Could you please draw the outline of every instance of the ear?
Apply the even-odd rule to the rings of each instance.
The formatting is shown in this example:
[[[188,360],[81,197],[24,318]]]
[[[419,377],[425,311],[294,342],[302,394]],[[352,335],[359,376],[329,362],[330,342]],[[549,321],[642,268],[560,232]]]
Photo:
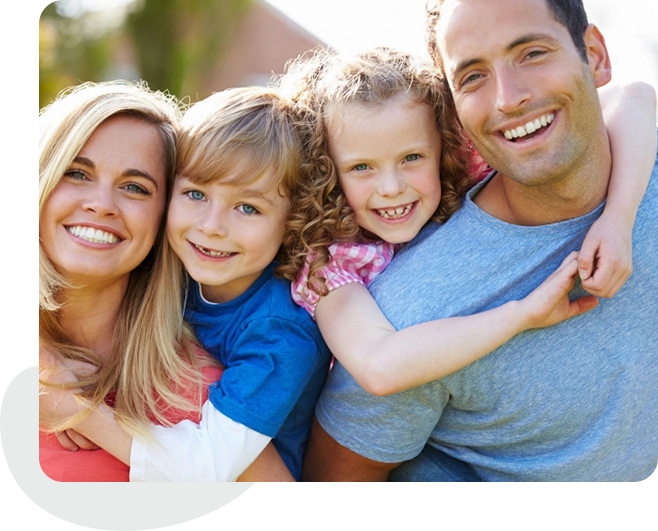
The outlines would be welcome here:
[[[596,88],[604,86],[610,81],[612,76],[610,59],[603,35],[595,25],[589,24],[586,29],[584,35],[584,40],[587,52],[590,68]]]

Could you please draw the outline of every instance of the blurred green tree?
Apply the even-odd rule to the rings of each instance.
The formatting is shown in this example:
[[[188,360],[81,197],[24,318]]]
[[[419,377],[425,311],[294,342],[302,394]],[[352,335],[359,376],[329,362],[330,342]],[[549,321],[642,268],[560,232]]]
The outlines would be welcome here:
[[[70,0],[60,0],[47,6],[41,15],[39,36],[40,108],[51,102],[58,92],[71,85],[86,81],[100,81],[118,77],[144,79],[152,89],[166,90],[180,98],[190,96],[197,100],[210,94],[203,91],[211,70],[217,65],[236,31],[240,21],[252,5],[252,0],[125,0],[105,9],[85,9],[83,3]],[[136,64],[128,68],[116,64],[116,59],[128,48]]]
[[[197,94],[198,89],[207,85],[206,77],[221,59],[237,28],[237,23],[247,12],[252,0],[143,0],[141,9],[135,11],[129,16],[127,25],[137,52],[140,71],[153,89],[167,90],[180,97],[194,94],[195,98],[202,98],[210,94]]]

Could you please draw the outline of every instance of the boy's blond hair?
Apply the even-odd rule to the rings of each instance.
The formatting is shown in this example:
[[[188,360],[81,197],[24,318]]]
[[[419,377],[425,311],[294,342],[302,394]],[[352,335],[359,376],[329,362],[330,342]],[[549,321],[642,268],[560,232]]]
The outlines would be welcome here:
[[[213,95],[189,108],[183,117],[177,148],[178,163],[176,173],[198,184],[205,184],[217,181],[227,184],[243,185],[251,183],[267,173],[273,171],[273,188],[290,198],[295,194],[299,182],[298,175],[301,157],[300,143],[291,116],[289,103],[276,89],[265,87],[243,87],[224,90]]]

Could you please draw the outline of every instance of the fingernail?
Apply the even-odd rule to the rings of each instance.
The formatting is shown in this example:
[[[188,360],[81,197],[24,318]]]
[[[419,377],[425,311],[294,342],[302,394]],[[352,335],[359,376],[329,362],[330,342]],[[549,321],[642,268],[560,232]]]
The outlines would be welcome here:
[[[582,280],[586,280],[588,277],[589,279],[589,274],[586,270],[582,269],[579,269],[579,275],[581,279]]]

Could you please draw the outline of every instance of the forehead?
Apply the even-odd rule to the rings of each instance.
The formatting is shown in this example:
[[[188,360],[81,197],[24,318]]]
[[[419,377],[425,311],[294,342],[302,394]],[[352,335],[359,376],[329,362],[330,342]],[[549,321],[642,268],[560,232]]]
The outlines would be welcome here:
[[[530,35],[539,36],[543,35],[562,42],[571,42],[568,30],[554,18],[545,0],[445,0],[436,28],[437,43],[447,76],[465,61],[472,61],[495,56],[508,50],[513,43]]]

